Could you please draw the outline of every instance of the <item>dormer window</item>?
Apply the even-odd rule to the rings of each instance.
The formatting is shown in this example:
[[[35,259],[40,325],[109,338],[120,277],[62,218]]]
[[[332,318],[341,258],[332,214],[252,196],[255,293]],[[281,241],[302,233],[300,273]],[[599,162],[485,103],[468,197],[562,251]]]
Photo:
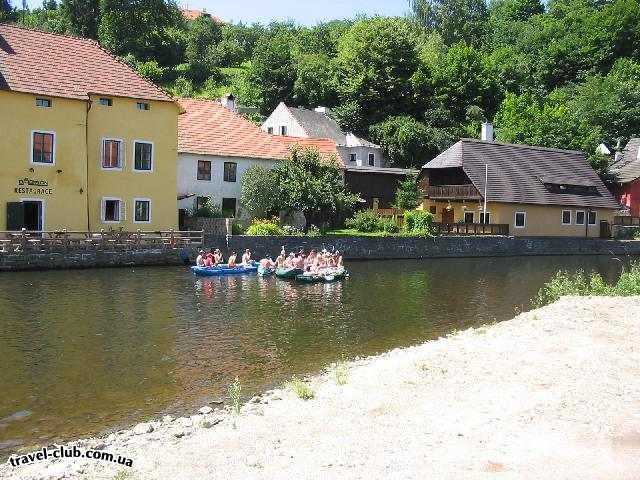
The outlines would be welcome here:
[[[111,98],[100,98],[99,100],[99,104],[103,106],[111,107],[113,104],[113,102]]]
[[[36,98],[36,105],[37,107],[50,108],[52,105],[52,103],[50,99],[42,98]]]
[[[137,109],[139,110],[146,111],[150,110],[150,106],[149,103],[145,102],[137,102]]]

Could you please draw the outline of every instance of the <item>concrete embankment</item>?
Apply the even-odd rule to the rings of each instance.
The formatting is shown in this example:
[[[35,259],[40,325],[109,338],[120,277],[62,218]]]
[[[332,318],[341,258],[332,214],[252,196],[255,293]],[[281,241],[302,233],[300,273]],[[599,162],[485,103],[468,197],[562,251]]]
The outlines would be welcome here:
[[[0,467],[1,478],[172,479],[220,478],[229,479],[371,479],[386,478],[409,479],[635,479],[640,478],[640,382],[637,375],[640,357],[640,297],[630,298],[565,298],[552,305],[523,314],[510,321],[457,333],[439,340],[348,363],[328,373],[309,378],[308,384],[315,394],[311,400],[302,400],[289,389],[272,391],[245,404],[237,418],[227,411],[206,409],[190,418],[156,420],[103,438],[74,442],[80,448],[95,448],[133,459],[132,469],[96,460],[42,462],[29,467]]]

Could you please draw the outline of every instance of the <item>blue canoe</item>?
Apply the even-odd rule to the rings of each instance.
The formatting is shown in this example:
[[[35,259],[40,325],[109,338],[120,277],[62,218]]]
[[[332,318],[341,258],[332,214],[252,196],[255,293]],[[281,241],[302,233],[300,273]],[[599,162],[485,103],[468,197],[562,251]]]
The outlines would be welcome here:
[[[275,269],[273,268],[265,268],[259,265],[257,271],[260,276],[269,276],[275,274]]]
[[[195,266],[191,267],[192,272],[197,276],[208,277],[217,276],[232,275],[249,274],[256,273],[259,267],[255,266],[238,266],[234,268],[229,268],[228,265],[219,265],[215,267],[199,267]]]

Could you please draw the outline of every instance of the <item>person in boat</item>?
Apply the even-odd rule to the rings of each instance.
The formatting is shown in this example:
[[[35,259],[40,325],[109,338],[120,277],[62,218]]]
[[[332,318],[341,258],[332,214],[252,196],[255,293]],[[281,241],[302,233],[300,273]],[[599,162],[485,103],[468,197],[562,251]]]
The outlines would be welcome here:
[[[289,269],[294,268],[294,261],[295,257],[294,253],[290,253],[286,259],[284,263],[284,268]]]
[[[204,260],[204,266],[207,267],[213,267],[214,265],[214,259],[215,255],[213,249],[211,249],[210,252],[205,255]]]
[[[224,258],[221,251],[219,249],[215,249],[213,257],[214,265],[216,266],[220,264],[224,263]]]
[[[310,271],[313,267],[317,256],[317,251],[314,249],[312,249],[309,254],[305,259],[305,269],[306,271]]]
[[[276,267],[276,263],[273,261],[271,257],[267,257],[267,258],[261,260],[260,262],[260,266],[265,269],[273,269]]]
[[[302,271],[304,271],[305,267],[305,259],[303,255],[299,253],[297,253],[293,261],[293,267]]]
[[[246,266],[249,266],[253,264],[251,257],[251,251],[248,249],[246,249],[242,257],[242,264]]]
[[[334,255],[334,256],[336,260],[336,266],[338,269],[343,268],[344,268],[344,263],[342,254],[338,251],[336,251]]]
[[[232,251],[228,259],[228,267],[230,268],[234,268],[238,265],[236,263],[237,259],[237,256],[235,251]]]
[[[286,258],[285,254],[281,251],[280,255],[276,258],[276,264],[277,268],[285,268]]]
[[[205,265],[205,251],[203,250],[199,250],[199,254],[196,259],[196,266],[200,267],[204,267]]]

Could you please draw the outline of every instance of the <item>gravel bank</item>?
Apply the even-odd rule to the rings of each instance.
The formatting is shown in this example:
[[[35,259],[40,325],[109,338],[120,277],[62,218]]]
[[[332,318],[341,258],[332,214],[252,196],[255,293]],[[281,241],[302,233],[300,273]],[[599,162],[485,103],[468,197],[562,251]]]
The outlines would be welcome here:
[[[96,448],[133,458],[135,464],[130,469],[96,461],[58,461],[23,467],[0,466],[1,478],[172,479],[451,479],[639,479],[640,469],[640,298],[565,298],[554,304],[497,325],[461,332],[443,339],[348,364],[347,384],[338,386],[332,373],[310,379],[316,398],[302,401],[288,390],[270,392],[244,406],[234,429],[232,417],[224,411],[215,411],[175,420],[168,418],[103,438],[74,442],[82,448]]]

